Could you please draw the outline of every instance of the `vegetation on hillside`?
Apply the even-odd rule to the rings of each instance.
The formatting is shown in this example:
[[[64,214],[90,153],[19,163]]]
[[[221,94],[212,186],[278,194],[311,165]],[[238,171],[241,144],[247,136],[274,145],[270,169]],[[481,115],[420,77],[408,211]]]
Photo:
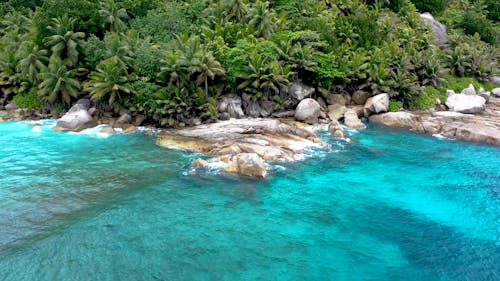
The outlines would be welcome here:
[[[287,97],[287,84],[298,79],[318,89],[317,93],[351,93],[361,88],[374,94],[385,92],[390,94],[394,108],[404,107],[417,108],[428,95],[446,84],[444,77],[470,77],[482,79],[499,74],[499,6],[496,1],[484,0],[389,1],[379,0],[276,0],[272,1],[228,0],[145,0],[10,0],[0,3],[0,105],[14,100],[46,109],[70,105],[80,97],[87,96],[116,112],[124,108],[146,114],[150,121],[165,125],[188,122],[195,116],[206,122],[217,118],[216,100],[224,93],[246,94],[256,99],[274,101],[279,106]],[[448,47],[441,50],[432,44],[432,34],[419,18],[418,12],[427,11],[446,24],[452,39]]]

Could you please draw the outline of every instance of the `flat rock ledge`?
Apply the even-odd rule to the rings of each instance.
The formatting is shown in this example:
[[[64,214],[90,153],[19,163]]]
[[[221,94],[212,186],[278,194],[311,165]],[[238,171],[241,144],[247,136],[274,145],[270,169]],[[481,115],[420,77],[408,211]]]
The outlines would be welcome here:
[[[484,111],[478,114],[467,114],[449,111],[423,112],[392,112],[370,116],[369,121],[375,123],[391,127],[409,129],[418,133],[430,134],[433,135],[438,134],[451,139],[500,146],[500,98],[491,97]]]
[[[160,146],[169,148],[182,149],[205,154],[215,157],[207,162],[200,159],[193,161],[192,167],[202,167],[207,166],[213,161],[226,163],[218,167],[229,173],[233,173],[248,177],[259,178],[266,178],[268,166],[266,162],[284,162],[300,160],[304,157],[305,150],[309,148],[326,148],[328,145],[319,139],[314,132],[315,127],[301,124],[297,122],[274,119],[255,118],[257,119],[232,119],[215,123],[201,125],[189,128],[165,130],[157,135],[156,143]]]

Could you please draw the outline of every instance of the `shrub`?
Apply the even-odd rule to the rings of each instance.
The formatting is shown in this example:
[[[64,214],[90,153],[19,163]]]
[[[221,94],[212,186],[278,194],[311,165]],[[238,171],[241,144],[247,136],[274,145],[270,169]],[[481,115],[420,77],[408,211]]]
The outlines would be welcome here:
[[[389,105],[389,111],[392,112],[396,112],[403,108],[403,103],[400,101],[390,100]]]
[[[447,6],[449,2],[449,0],[413,0],[410,2],[413,2],[417,9],[422,12],[429,12],[432,14],[438,14],[444,11]]]
[[[434,107],[436,104],[436,99],[440,99],[441,103],[446,101],[446,95],[444,94],[444,90],[435,88],[435,87],[428,86],[427,88],[426,86],[424,91],[423,91],[410,102],[410,109],[416,110],[417,109],[428,109]]]
[[[497,22],[500,21],[500,2],[497,0],[485,0],[486,7],[488,18],[492,20]]]
[[[40,109],[43,105],[41,101],[35,92],[29,92],[31,93],[24,94],[20,94],[16,95],[13,99],[13,101],[17,106],[19,108]]]
[[[460,24],[461,28],[463,29],[466,34],[471,35],[478,33],[483,41],[491,44],[495,44],[497,39],[497,34],[494,27],[490,21],[486,17],[480,13],[476,12],[467,12],[464,16]]]

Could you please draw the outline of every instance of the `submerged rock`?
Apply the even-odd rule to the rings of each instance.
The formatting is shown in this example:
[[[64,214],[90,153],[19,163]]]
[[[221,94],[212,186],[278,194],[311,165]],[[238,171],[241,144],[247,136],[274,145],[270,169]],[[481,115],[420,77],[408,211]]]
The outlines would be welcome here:
[[[336,138],[344,138],[345,135],[338,121],[335,120],[331,122],[328,127],[328,130],[331,135]]]
[[[255,178],[265,178],[267,175],[267,168],[266,164],[262,158],[255,153],[241,153],[233,157],[232,162],[226,167],[225,171],[229,173],[236,173],[240,175]]]

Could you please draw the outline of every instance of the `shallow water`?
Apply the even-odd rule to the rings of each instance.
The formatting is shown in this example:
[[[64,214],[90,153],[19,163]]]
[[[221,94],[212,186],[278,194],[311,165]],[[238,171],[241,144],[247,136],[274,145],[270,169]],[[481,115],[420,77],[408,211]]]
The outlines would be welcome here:
[[[197,155],[156,147],[152,137],[139,134],[106,136],[91,130],[81,134],[57,133],[50,130],[53,121],[45,121],[43,126],[36,128],[24,122],[0,122],[0,280],[500,280],[500,148],[475,145],[373,127],[361,133],[351,132],[352,145],[330,141],[330,151],[315,151],[313,156],[301,162],[283,165],[285,169],[275,169],[267,180],[253,181],[206,172],[196,176],[186,176],[190,163]]]

